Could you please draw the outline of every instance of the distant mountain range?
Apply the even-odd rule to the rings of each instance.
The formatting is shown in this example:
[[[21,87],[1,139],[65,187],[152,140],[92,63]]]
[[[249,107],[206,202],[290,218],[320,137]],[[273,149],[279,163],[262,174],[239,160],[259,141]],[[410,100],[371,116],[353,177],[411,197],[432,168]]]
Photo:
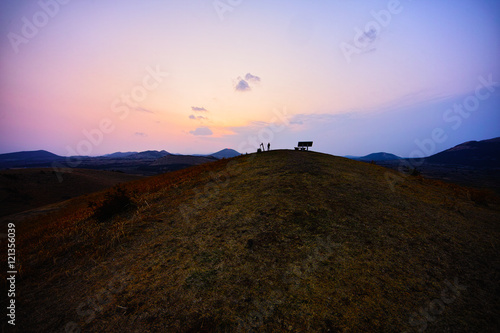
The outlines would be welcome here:
[[[151,150],[140,152],[117,152],[110,154],[95,157],[85,156],[76,156],[68,157],[60,156],[44,150],[16,152],[4,154],[0,154],[0,169],[15,168],[51,167],[55,161],[58,167],[75,166],[81,168],[122,171],[122,172],[148,174],[153,174],[161,172],[171,171],[220,159],[234,157],[242,154],[232,149],[224,149],[215,153],[207,155],[189,155],[173,154],[163,150],[159,151]]]
[[[212,154],[204,155],[200,154],[190,155],[173,154],[163,150],[159,151],[151,150],[140,152],[118,152],[96,157],[83,156],[70,158],[78,161],[78,167],[83,168],[107,170],[115,170],[136,173],[145,172],[149,174],[173,170],[218,159],[235,157],[242,154],[234,150],[227,148]],[[500,168],[500,137],[488,140],[466,142],[441,152],[425,158],[425,164],[455,165],[473,167]],[[0,168],[47,167],[51,166],[54,162],[58,162],[60,166],[65,166],[68,158],[42,150],[0,154]],[[351,159],[368,162],[372,161],[384,163],[385,162],[392,163],[404,158],[385,152],[379,152],[360,157],[352,156],[344,156]]]
[[[160,151],[156,151],[132,152],[117,152],[101,156],[101,157],[112,158],[124,158],[133,159],[156,158],[161,158],[167,156],[186,156],[213,157],[217,159],[228,158],[236,157],[242,154],[235,150],[227,148],[212,154],[191,154],[193,155],[174,154],[170,153],[164,150]]]
[[[134,154],[136,154],[139,152],[115,152],[115,153],[103,155],[102,157],[113,158],[122,158],[127,157]]]
[[[141,152],[135,153],[133,153],[121,158],[132,159],[139,159],[137,160],[144,159],[157,159],[161,158],[165,156],[172,155],[172,154],[164,150],[160,151],[150,150]]]
[[[463,143],[451,148],[425,158],[424,162],[428,164],[435,164],[452,165],[476,167],[493,167],[497,168],[500,167],[500,137],[492,139],[479,141],[471,141]],[[372,161],[379,162],[384,162],[401,160],[406,159],[396,155],[384,152],[379,152],[360,157],[356,156],[344,156],[344,157],[356,160],[368,162]]]

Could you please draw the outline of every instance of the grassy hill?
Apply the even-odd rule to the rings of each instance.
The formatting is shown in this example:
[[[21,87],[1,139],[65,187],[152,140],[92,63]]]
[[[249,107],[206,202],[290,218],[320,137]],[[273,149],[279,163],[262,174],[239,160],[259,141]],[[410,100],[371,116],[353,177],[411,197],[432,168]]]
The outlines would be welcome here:
[[[52,168],[35,168],[31,169],[22,169],[0,170],[0,217],[11,214],[62,201],[85,194],[102,190],[118,184],[140,178],[139,176],[125,174],[116,172],[93,170],[70,168],[57,170],[57,174]]]
[[[313,152],[291,151],[273,151],[222,160],[125,184],[122,188],[76,198],[61,211],[20,223],[17,230],[18,268],[18,330],[25,332],[55,331],[116,332],[251,332],[255,331],[326,332],[444,332],[496,332],[500,327],[498,283],[499,279],[500,219],[498,201],[473,190],[417,177],[405,177],[379,166]]]

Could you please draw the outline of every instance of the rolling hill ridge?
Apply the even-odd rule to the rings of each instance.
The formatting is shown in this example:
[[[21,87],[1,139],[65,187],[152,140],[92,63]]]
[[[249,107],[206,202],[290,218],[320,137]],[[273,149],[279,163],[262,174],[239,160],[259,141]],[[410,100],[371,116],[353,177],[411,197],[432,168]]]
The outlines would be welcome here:
[[[500,168],[500,138],[495,138],[495,139],[476,141],[472,141],[466,142],[426,158],[425,159],[426,163],[445,164],[460,165],[485,168],[485,167],[492,168],[490,167]]]

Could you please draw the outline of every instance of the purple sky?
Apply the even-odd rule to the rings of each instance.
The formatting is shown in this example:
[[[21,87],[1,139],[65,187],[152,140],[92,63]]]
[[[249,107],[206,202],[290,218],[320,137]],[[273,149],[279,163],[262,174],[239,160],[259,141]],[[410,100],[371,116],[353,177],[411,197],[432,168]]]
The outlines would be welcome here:
[[[271,142],[272,148],[293,148],[297,141],[314,140],[314,150],[339,155],[364,155],[382,150],[402,156],[433,154],[465,141],[500,137],[500,80],[500,2],[491,0],[417,1],[279,1],[237,0],[131,1],[94,1],[43,0],[39,1],[0,1],[0,153],[44,149],[60,155],[99,155],[117,151],[164,150],[176,153],[209,153],[230,147],[241,152],[254,152],[261,142]]]

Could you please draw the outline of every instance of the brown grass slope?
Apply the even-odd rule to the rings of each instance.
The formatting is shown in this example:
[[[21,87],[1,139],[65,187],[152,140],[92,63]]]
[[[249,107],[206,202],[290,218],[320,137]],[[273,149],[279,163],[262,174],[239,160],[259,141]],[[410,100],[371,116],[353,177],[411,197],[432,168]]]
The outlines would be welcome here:
[[[140,178],[139,176],[131,175],[117,172],[83,169],[75,169],[66,168],[55,170],[51,168],[35,168],[31,169],[22,169],[0,170],[0,217],[51,204],[89,193],[99,191],[118,184]]]
[[[496,203],[476,204],[467,189],[417,177],[402,178],[392,191],[386,179],[388,170],[378,166],[313,152],[289,151],[273,151],[223,160],[130,183],[111,194],[95,194],[75,201],[72,208],[26,223],[18,231],[19,270],[18,285],[18,331],[125,332],[313,332],[418,332],[494,332],[499,330],[499,211]],[[124,194],[131,200],[118,208],[110,203]],[[115,214],[107,219],[96,212],[110,206]]]
[[[182,155],[169,155],[158,159],[151,164],[152,166],[173,165],[197,165],[209,162],[213,162],[217,158],[200,156]]]

